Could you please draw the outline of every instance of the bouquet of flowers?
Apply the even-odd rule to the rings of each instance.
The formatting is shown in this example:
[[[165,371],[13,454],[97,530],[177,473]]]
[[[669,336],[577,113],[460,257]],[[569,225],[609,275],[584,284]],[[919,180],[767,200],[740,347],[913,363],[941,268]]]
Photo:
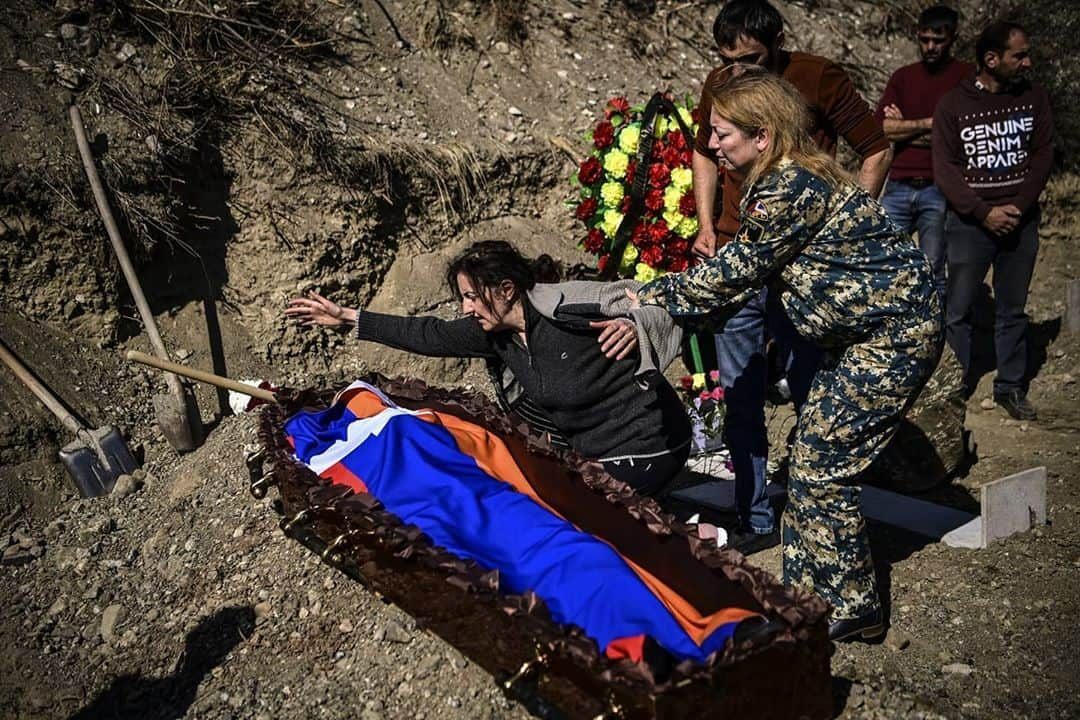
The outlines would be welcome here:
[[[602,273],[610,262],[618,262],[617,275],[647,282],[669,271],[679,272],[687,269],[690,259],[690,248],[698,229],[692,183],[691,161],[693,148],[687,141],[675,118],[657,114],[654,123],[654,138],[647,167],[639,169],[637,158],[644,106],[631,107],[625,97],[614,97],[606,104],[603,118],[587,137],[593,146],[589,156],[581,163],[573,181],[578,186],[578,199],[569,201],[577,219],[585,225],[586,233],[581,245],[588,252],[598,257],[598,268]],[[630,207],[630,191],[637,172],[648,172],[648,180],[643,212],[632,227],[628,242],[619,258],[611,258],[615,236]],[[690,99],[674,107],[691,131],[696,131],[698,114]]]
[[[722,432],[725,410],[723,388],[718,385],[720,379],[719,370],[712,370],[707,373],[701,372],[682,377],[680,384],[696,436],[699,431],[704,437],[695,439],[703,447],[710,445],[709,441],[719,436]]]

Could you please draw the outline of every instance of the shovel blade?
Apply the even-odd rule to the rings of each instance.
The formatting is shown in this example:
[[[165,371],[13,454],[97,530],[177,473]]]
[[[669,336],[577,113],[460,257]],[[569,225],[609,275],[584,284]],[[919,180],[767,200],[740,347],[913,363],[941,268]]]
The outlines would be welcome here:
[[[64,464],[82,496],[89,498],[99,497],[111,493],[119,476],[125,474],[130,474],[139,468],[139,464],[131,454],[122,436],[116,427],[108,426],[89,430],[90,442],[98,447],[92,447],[81,439],[77,439],[62,448],[59,453],[60,460]]]
[[[104,467],[94,450],[77,440],[67,445],[60,450],[59,457],[69,473],[81,495],[87,498],[94,498],[109,494],[115,485],[117,476]]]
[[[193,395],[185,390],[182,402],[173,394],[157,395],[152,398],[155,411],[155,417],[170,446],[178,452],[189,452],[198,448],[203,442],[203,429],[200,414]]]
[[[109,426],[90,430],[91,436],[101,449],[107,469],[115,478],[123,474],[130,474],[141,467],[130,452],[119,430],[115,427]]]

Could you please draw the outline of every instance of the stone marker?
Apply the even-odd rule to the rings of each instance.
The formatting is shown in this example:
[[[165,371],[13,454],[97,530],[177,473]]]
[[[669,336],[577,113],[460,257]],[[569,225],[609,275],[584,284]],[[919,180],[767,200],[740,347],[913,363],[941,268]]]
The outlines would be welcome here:
[[[1019,532],[1023,532],[1046,523],[1046,467],[1037,467],[986,484],[981,487],[981,507],[983,548],[994,540]]]

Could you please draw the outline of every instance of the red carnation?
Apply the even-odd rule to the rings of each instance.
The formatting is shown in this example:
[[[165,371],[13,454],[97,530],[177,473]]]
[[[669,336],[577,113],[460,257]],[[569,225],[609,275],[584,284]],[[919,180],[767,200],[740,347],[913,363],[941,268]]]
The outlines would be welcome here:
[[[688,391],[692,389],[694,380],[692,376],[688,375],[681,378],[680,383],[683,389]]]
[[[680,256],[678,257],[673,257],[669,258],[668,269],[673,272],[683,272],[689,268],[689,260],[684,256]]]
[[[590,253],[595,254],[599,253],[603,248],[605,237],[602,231],[596,228],[592,228],[588,233],[584,243],[585,250]]]
[[[611,99],[608,103],[605,112],[605,117],[609,119],[615,113],[626,115],[630,110],[630,106],[628,100],[624,97],[619,96]]]
[[[681,130],[670,131],[667,138],[669,145],[681,150],[687,147],[686,139]]]
[[[670,180],[670,169],[664,165],[659,163],[653,163],[649,170],[649,181],[652,186],[658,188],[662,188],[666,187]]]
[[[684,256],[688,255],[690,247],[689,242],[683,238],[679,237],[667,245],[670,256]]]
[[[651,151],[651,155],[653,159],[660,159],[665,148],[664,143],[657,137],[652,146]]]
[[[631,158],[628,163],[626,174],[626,182],[629,186],[633,184],[636,173],[637,167],[637,162],[635,158]]]
[[[626,214],[629,210],[631,201],[631,197],[629,195],[625,195],[620,202],[619,212]]]
[[[701,119],[700,107],[694,107],[691,111],[691,117],[694,123],[700,125]]]
[[[600,179],[603,171],[602,166],[598,158],[591,156],[583,161],[579,168],[578,178],[581,183],[585,185],[589,185]]]
[[[658,245],[647,245],[640,251],[639,259],[646,264],[652,267],[658,267],[663,260],[663,249]]]
[[[667,238],[670,233],[667,223],[662,218],[652,225],[649,230],[650,240],[655,244],[663,243]]]
[[[694,196],[692,192],[688,192],[683,195],[679,202],[679,212],[688,217],[693,217],[696,213],[696,204]]]
[[[597,269],[599,273],[603,273],[605,270],[610,260],[610,254],[605,254],[599,258],[597,265]]]
[[[683,164],[683,152],[672,146],[668,146],[661,152],[661,157],[664,164],[672,168],[677,167]]]
[[[645,197],[645,205],[647,209],[655,213],[660,211],[663,207],[663,194],[661,190],[654,188],[647,191]]]
[[[596,148],[601,149],[608,147],[613,143],[614,133],[614,128],[611,122],[604,120],[599,123],[594,130],[593,135],[593,141]]]
[[[582,221],[588,221],[595,213],[598,206],[598,199],[591,197],[582,201],[575,210],[575,216]]]
[[[631,231],[630,242],[635,246],[640,246],[647,240],[649,227],[647,223],[643,222],[638,222]]]

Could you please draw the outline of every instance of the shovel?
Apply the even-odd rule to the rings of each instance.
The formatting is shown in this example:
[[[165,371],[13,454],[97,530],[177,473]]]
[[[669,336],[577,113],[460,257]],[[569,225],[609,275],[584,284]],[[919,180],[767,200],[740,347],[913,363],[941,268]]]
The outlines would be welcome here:
[[[70,109],[70,117],[83,165],[109,238],[139,312],[154,352],[160,358],[168,361],[168,354],[125,247],[121,239],[118,227],[113,216],[87,140],[80,110],[75,104]],[[184,387],[176,375],[167,373],[166,380],[170,392],[166,395],[158,395],[153,398],[156,419],[169,444],[179,453],[196,449],[203,442],[203,429],[200,414],[193,394]]]
[[[132,473],[140,467],[131,454],[118,430],[113,426],[90,429],[85,428],[37,378],[12,354],[4,343],[0,340],[0,358],[20,381],[41,401],[76,438],[59,450],[59,456],[83,497],[92,498],[110,493],[120,475]]]

